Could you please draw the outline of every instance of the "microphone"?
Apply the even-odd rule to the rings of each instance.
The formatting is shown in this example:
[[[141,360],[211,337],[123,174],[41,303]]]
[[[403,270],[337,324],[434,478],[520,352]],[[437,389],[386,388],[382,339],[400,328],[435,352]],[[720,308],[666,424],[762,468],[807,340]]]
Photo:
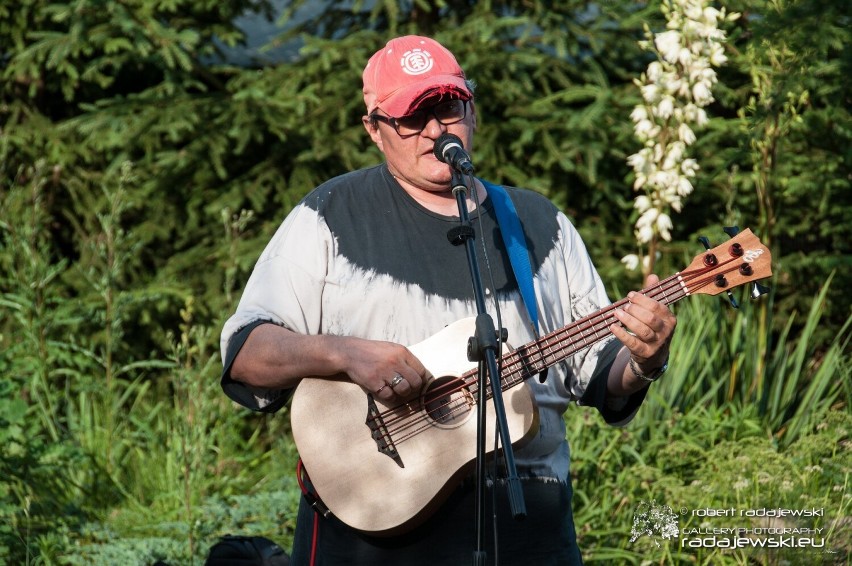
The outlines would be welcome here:
[[[474,167],[467,152],[464,148],[461,140],[458,136],[448,133],[443,133],[436,141],[434,145],[433,152],[437,159],[449,165],[462,174],[472,175],[474,171]]]

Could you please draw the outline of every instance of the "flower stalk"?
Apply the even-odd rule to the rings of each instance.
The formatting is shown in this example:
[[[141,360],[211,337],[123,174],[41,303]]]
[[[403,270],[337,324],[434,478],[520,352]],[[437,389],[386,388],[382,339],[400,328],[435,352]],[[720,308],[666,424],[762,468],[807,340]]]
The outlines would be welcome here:
[[[635,136],[643,146],[626,160],[635,173],[634,190],[640,193],[633,203],[638,215],[634,230],[640,253],[625,256],[622,261],[631,271],[641,267],[645,277],[654,271],[660,240],[671,241],[672,211],[680,213],[685,198],[694,190],[692,180],[700,169],[696,160],[688,156],[688,149],[696,140],[695,130],[704,127],[708,120],[705,109],[713,100],[712,89],[717,81],[715,69],[726,62],[723,46],[726,37],[724,31],[718,28],[719,22],[736,20],[740,15],[708,6],[706,0],[664,0],[662,10],[667,22],[666,31],[655,34],[645,27],[646,38],[638,44],[656,56],[636,82],[643,100],[631,113]]]

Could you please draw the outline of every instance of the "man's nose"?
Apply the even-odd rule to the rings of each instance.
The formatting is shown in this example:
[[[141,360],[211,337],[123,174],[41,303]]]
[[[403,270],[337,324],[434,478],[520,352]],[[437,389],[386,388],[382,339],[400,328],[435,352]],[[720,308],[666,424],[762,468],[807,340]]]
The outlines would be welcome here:
[[[433,112],[432,113],[427,114],[427,120],[422,132],[427,138],[436,139],[441,135],[447,131],[447,126],[438,121]]]

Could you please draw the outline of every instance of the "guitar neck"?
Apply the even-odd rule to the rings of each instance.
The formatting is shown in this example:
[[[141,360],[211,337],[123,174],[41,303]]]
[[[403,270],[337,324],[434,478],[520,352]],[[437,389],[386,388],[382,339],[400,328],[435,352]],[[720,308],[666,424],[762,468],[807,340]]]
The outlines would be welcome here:
[[[688,296],[696,294],[716,295],[748,282],[771,275],[771,253],[747,228],[724,244],[718,246],[695,258],[687,268],[639,292],[665,305],[670,305]],[[624,298],[594,313],[522,346],[502,356],[502,389],[508,389],[585,349],[611,336],[610,325],[619,324],[613,313],[625,307],[629,301]],[[462,376],[469,385],[476,389],[477,371],[473,370]]]
[[[611,336],[610,325],[619,323],[614,315],[615,311],[623,308],[629,301],[624,298],[590,315],[526,344],[503,356],[501,360],[503,369],[502,376],[505,388],[511,387],[534,375]],[[681,273],[677,273],[641,291],[641,293],[667,305],[677,302],[689,294],[681,279]]]

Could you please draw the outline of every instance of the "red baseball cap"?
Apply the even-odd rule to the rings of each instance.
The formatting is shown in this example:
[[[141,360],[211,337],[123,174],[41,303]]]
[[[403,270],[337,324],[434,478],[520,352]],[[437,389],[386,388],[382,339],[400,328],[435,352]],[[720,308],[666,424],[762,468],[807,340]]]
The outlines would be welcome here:
[[[467,101],[473,96],[465,83],[465,75],[452,53],[433,39],[419,36],[403,36],[391,40],[371,57],[363,72],[363,93],[368,115],[378,107],[390,116],[396,118],[410,114],[430,94],[452,94]]]

